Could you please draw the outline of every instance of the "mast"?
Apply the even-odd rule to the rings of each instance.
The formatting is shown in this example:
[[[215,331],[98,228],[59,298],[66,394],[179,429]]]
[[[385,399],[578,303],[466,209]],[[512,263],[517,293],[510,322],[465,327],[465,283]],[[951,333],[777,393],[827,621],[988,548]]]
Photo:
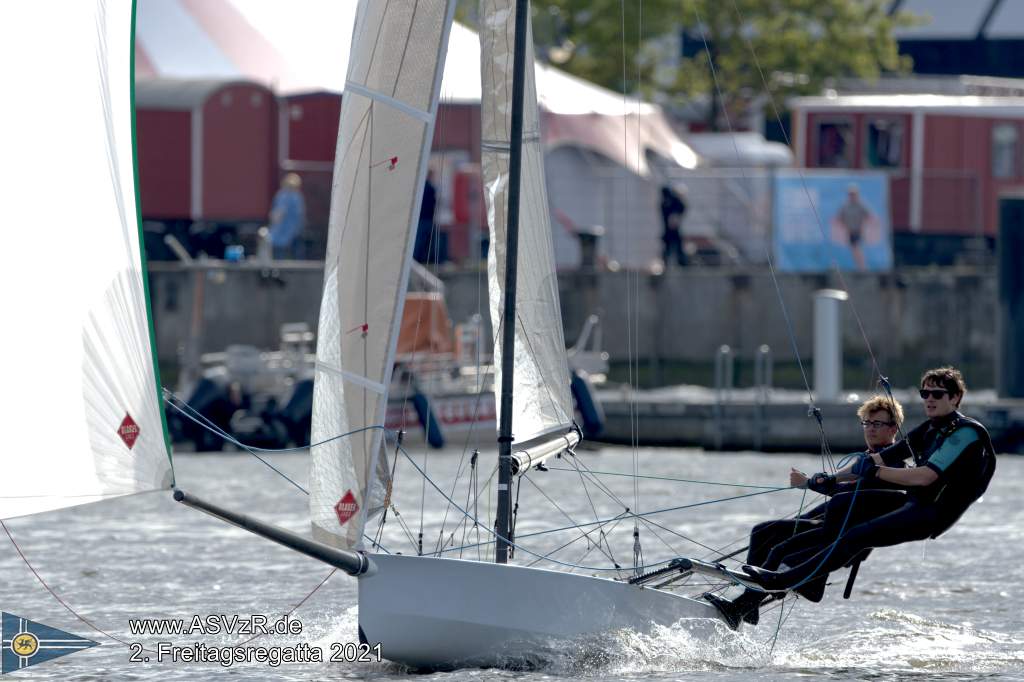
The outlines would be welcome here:
[[[529,0],[516,0],[513,70],[512,109],[510,127],[508,217],[506,234],[505,293],[502,333],[500,419],[498,441],[499,467],[496,523],[496,563],[507,563],[511,530],[511,509],[513,386],[515,347],[517,270],[518,260],[518,231],[525,73],[525,45],[529,12]]]

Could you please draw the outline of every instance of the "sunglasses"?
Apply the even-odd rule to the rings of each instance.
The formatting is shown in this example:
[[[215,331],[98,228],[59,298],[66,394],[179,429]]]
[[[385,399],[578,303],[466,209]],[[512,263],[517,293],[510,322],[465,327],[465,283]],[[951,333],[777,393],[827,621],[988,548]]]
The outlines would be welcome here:
[[[881,428],[886,427],[890,427],[895,426],[895,422],[890,421],[870,420],[861,420],[860,423],[864,428],[870,427]]]
[[[945,389],[921,389],[919,392],[921,398],[926,399],[930,397],[936,400],[940,400],[950,392]]]

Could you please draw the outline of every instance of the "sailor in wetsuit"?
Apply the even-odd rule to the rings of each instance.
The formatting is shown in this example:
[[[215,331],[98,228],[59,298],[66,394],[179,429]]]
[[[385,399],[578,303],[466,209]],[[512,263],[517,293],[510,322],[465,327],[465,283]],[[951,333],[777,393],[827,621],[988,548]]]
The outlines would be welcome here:
[[[884,481],[907,491],[905,495],[898,490],[861,490],[836,495],[829,503],[822,526],[801,535],[819,533],[831,542],[810,556],[799,556],[800,563],[786,562],[789,567],[779,572],[748,565],[742,570],[769,592],[796,590],[849,563],[866,549],[937,537],[953,525],[968,507],[984,493],[995,470],[995,455],[989,435],[982,424],[957,412],[966,389],[961,373],[951,366],[927,371],[922,377],[920,392],[928,420],[910,432],[905,439],[876,454],[863,456],[851,469],[863,482]],[[907,458],[912,458],[915,466],[907,468],[896,467]]]
[[[805,536],[804,532],[818,528],[823,523],[828,505],[828,500],[793,518],[772,520],[756,524],[751,531],[746,563],[752,565],[776,570],[785,560],[792,564],[797,553],[815,547],[815,552],[830,541],[818,534]],[[863,429],[867,453],[874,453],[892,445],[903,421],[903,409],[899,402],[880,396],[875,396],[863,402],[856,412]],[[714,593],[708,593],[703,596],[718,608],[731,628],[737,629],[741,620],[756,626],[759,620],[759,608],[766,595],[763,591],[747,589],[738,597],[730,601]],[[794,468],[790,473],[790,484],[794,487],[807,487],[829,497],[854,490],[857,485],[855,475],[850,474],[852,465],[836,473],[836,479],[843,481],[838,483],[824,479],[825,474],[816,474],[811,482],[806,475]],[[876,481],[874,485],[861,487],[892,487]],[[813,584],[805,592],[819,589],[819,585]]]

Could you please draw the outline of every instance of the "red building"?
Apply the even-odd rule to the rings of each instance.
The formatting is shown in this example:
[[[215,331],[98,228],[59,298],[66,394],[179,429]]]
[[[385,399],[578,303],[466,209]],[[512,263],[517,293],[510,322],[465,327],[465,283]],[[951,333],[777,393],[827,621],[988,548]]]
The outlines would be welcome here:
[[[224,222],[265,222],[278,181],[277,154],[277,101],[269,89],[256,83],[240,81],[184,80],[148,80],[136,82],[135,101],[141,212],[144,220]]]
[[[957,96],[916,94],[794,98],[790,103],[793,114],[793,139],[797,163],[808,168],[829,168],[886,171],[890,177],[891,216],[897,251],[913,251],[906,260],[945,260],[963,246],[964,238],[995,238],[998,224],[998,198],[1003,192],[1024,188],[1024,98]]]

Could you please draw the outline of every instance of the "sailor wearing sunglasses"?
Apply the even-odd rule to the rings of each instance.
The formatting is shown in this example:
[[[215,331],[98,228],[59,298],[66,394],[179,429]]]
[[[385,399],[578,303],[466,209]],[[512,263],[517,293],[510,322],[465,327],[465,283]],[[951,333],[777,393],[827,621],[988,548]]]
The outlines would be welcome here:
[[[837,495],[830,501],[821,531],[838,540],[781,572],[746,565],[742,569],[769,592],[782,592],[802,587],[853,561],[867,549],[938,537],[955,523],[967,508],[984,493],[995,470],[995,456],[990,437],[983,424],[961,414],[958,409],[967,389],[959,371],[950,366],[925,371],[920,384],[920,393],[928,420],[911,431],[906,438],[878,453],[865,455],[849,470],[863,482],[882,481],[897,490],[863,490]],[[862,521],[858,518],[864,502],[876,512],[889,504],[892,510]],[[912,458],[914,466],[900,469],[901,463]],[[855,513],[848,515],[844,511],[852,506]],[[821,476],[834,479],[824,474],[815,474],[816,483]]]

